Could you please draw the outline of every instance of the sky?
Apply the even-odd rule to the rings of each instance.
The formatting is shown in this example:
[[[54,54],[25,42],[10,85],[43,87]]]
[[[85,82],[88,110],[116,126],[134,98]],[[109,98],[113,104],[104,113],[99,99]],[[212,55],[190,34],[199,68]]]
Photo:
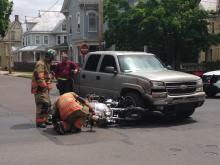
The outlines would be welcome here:
[[[24,22],[25,18],[25,16],[30,17],[34,17],[38,16],[39,9],[40,10],[49,10],[47,9],[53,10],[60,11],[61,8],[64,0],[13,0],[14,4],[12,16],[13,18],[15,14],[20,16],[19,17],[21,22]],[[211,10],[215,10],[216,8],[216,1],[218,0],[202,0],[201,3],[206,6],[206,9]]]
[[[14,15],[19,15],[19,18],[21,22],[24,22],[25,18],[25,16],[30,17],[37,17],[39,12],[39,10],[47,10],[60,11],[61,8],[64,0],[12,0],[14,4],[13,7],[13,12],[11,16],[14,17]]]

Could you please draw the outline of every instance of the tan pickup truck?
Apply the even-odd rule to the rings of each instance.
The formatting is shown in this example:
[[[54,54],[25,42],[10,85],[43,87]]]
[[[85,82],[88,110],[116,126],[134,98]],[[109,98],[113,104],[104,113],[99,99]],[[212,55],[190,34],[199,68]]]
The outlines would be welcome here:
[[[124,96],[130,101],[132,105],[147,108],[152,111],[159,111],[168,114],[176,115],[182,117],[187,117],[193,114],[196,108],[203,105],[205,98],[205,94],[203,91],[203,83],[200,77],[193,75],[181,72],[170,70],[166,68],[154,54],[142,52],[114,51],[100,51],[89,53],[86,57],[84,65],[76,78],[74,90],[82,96],[93,93],[108,98],[116,98],[120,96]]]

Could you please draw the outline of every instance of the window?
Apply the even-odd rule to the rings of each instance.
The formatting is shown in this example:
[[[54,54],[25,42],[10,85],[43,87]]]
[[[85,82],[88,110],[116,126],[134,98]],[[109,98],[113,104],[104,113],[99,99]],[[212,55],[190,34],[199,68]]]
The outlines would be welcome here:
[[[61,36],[57,36],[57,45],[61,44]]]
[[[89,58],[85,67],[85,70],[92,71],[96,71],[98,64],[98,63],[100,59],[100,55],[91,55]]]
[[[67,30],[67,26],[65,21],[62,25],[62,31],[66,31]]]
[[[80,32],[80,13],[78,11],[77,16],[77,26],[76,30],[79,34]]]
[[[29,35],[27,38],[27,45],[31,45],[31,37]]]
[[[36,36],[35,39],[35,44],[40,44],[40,36]]]
[[[64,36],[64,43],[67,43],[67,36]]]
[[[91,32],[97,32],[97,16],[96,12],[89,12],[88,15],[88,31]]]
[[[15,31],[11,31],[11,40],[15,40]]]
[[[72,16],[70,16],[69,19],[69,34],[72,34]]]
[[[106,72],[104,71],[105,67],[110,66],[116,68],[116,63],[114,57],[110,55],[105,55],[102,61],[101,68],[100,67],[100,72]]]
[[[44,44],[49,44],[49,37],[48,36],[44,36]]]

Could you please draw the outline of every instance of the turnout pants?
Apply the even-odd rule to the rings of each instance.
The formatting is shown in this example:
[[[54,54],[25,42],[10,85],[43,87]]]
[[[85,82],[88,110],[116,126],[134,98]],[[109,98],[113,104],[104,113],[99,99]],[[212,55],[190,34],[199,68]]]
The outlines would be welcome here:
[[[50,112],[51,103],[49,95],[49,91],[47,89],[47,91],[40,93],[35,94],[36,111],[36,124],[44,123],[48,122],[48,116]]]

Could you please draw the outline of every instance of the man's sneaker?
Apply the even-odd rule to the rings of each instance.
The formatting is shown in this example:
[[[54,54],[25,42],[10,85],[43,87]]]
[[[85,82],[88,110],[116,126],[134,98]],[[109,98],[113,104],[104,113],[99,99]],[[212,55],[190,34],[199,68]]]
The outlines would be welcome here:
[[[56,132],[60,135],[64,135],[65,133],[64,127],[62,123],[63,122],[57,122],[57,123],[55,127]]]
[[[46,128],[46,124],[44,123],[37,123],[36,126],[38,128]]]

